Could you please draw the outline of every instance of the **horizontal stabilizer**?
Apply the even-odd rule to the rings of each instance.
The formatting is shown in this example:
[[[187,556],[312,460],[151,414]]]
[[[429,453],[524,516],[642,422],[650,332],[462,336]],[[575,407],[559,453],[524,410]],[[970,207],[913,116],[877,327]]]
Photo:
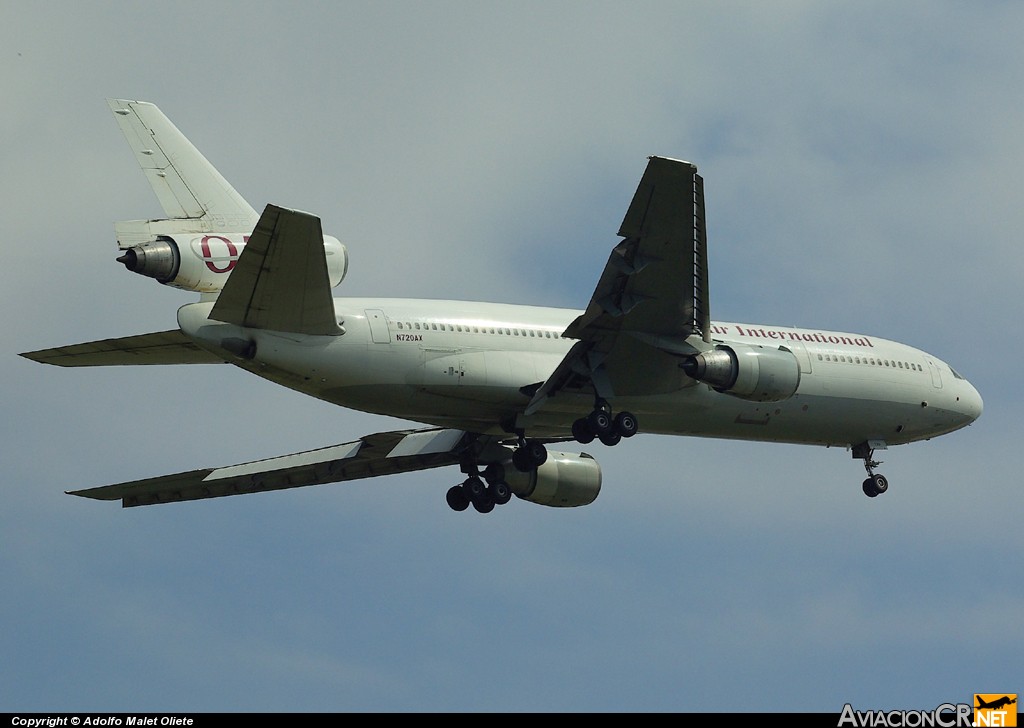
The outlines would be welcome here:
[[[457,464],[470,437],[464,431],[451,429],[427,429],[377,433],[350,443],[227,467],[199,470],[70,492],[68,494],[101,500],[121,500],[124,507],[194,500],[323,484],[426,469]]]
[[[36,362],[66,367],[85,366],[150,365],[195,364],[224,363],[223,359],[201,348],[179,330],[160,332],[91,342],[24,353],[20,355]]]
[[[312,335],[339,335],[343,333],[336,320],[320,219],[313,215],[268,204],[210,314],[210,318],[244,327]]]

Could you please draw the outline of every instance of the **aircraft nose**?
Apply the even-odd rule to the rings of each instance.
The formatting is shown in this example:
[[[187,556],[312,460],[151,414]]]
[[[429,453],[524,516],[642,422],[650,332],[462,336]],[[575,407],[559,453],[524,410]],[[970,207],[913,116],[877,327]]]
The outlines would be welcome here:
[[[974,386],[964,381],[963,393],[962,391],[958,398],[958,408],[962,414],[969,418],[969,422],[973,422],[979,418],[983,410],[983,401],[980,395]]]

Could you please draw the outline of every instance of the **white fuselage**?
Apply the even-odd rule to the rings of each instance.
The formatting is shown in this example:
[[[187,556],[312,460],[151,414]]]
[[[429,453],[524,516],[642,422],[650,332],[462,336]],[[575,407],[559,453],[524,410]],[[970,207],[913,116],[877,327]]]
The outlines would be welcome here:
[[[271,381],[345,407],[441,426],[499,435],[516,421],[532,438],[571,439],[571,422],[593,410],[594,392],[560,393],[525,421],[521,415],[531,396],[524,389],[545,381],[575,342],[560,335],[581,312],[543,307],[437,300],[335,298],[335,312],[346,333],[340,336],[308,336],[236,327],[207,319],[212,303],[189,304],[178,311],[180,328],[205,348],[218,351],[224,338],[255,341],[255,357],[237,364]],[[686,376],[673,357],[652,347],[635,374],[649,391],[654,380],[660,393],[631,397],[628,384],[615,394],[614,407],[636,413],[642,432],[844,446],[877,439],[891,445],[926,439],[967,426],[981,414],[982,400],[972,385],[939,359],[910,346],[871,336],[785,327],[720,322],[711,327],[715,342],[788,348],[800,363],[800,383],[795,395],[778,402],[749,401],[725,394]]]

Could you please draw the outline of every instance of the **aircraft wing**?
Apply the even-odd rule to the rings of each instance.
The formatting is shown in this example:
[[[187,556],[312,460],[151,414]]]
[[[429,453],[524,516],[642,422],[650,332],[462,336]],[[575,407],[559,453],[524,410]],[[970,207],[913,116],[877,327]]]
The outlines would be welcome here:
[[[222,363],[223,359],[199,347],[178,329],[161,332],[91,342],[24,353],[20,355],[37,362],[65,367],[88,366],[193,364]]]
[[[703,181],[692,163],[652,156],[617,234],[624,239],[612,250],[586,311],[570,324],[562,336],[579,340],[548,380],[537,390],[527,408],[526,415],[537,411],[548,397],[583,380],[592,384],[600,396],[610,397],[627,366],[604,366],[617,361],[634,365],[650,359],[656,350],[671,356],[696,351],[686,340],[693,336],[710,343],[707,255]],[[645,394],[643,382],[628,382],[631,394]]]
[[[225,467],[197,470],[135,481],[68,492],[73,495],[100,500],[122,500],[122,507],[127,507],[202,499],[323,484],[427,469],[458,464],[467,450],[484,444],[473,434],[454,429],[431,428],[380,433],[367,436],[357,441],[315,450]]]
[[[710,342],[710,325],[703,181],[691,163],[652,156],[617,234],[625,239],[613,249],[586,311],[567,328],[564,336],[585,340],[594,340],[631,332],[684,339],[696,332]]]

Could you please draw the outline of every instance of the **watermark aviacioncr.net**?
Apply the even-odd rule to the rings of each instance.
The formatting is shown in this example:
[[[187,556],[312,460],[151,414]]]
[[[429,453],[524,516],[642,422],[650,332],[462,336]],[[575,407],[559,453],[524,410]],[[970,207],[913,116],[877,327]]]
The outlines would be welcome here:
[[[975,694],[973,704],[961,703],[944,703],[931,710],[874,710],[860,711],[855,709],[848,703],[844,705],[836,728],[1013,728],[1017,726],[1017,694]]]

